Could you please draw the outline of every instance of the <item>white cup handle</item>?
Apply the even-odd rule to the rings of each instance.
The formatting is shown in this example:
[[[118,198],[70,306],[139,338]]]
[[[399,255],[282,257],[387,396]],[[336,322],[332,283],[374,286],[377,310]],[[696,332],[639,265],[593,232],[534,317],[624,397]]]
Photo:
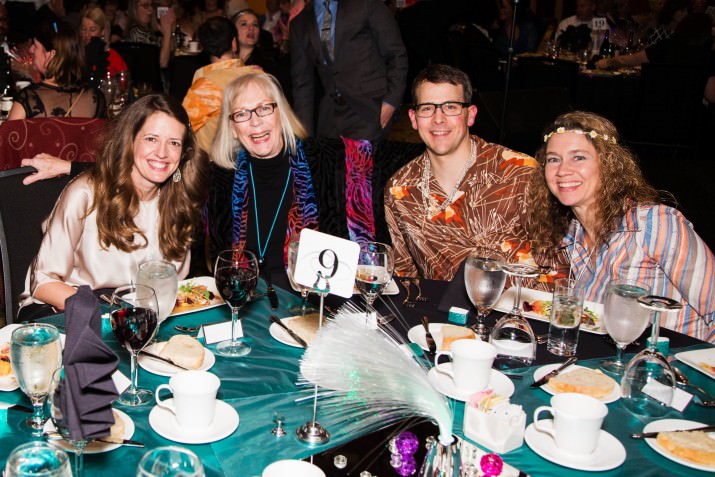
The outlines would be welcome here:
[[[170,385],[166,384],[161,384],[156,388],[155,393],[155,399],[158,406],[169,410],[172,414],[176,414],[176,410],[175,406],[168,404],[164,399],[163,401],[160,397],[161,390],[165,389],[169,391],[173,394],[173,390],[171,389]]]
[[[451,361],[453,357],[451,351],[440,351],[436,353],[434,361],[435,365],[434,368],[436,372],[449,376],[453,380],[455,379],[453,371],[448,371],[445,366],[441,366],[437,364],[440,356],[449,356]]]
[[[549,434],[555,439],[555,431],[553,428],[549,429],[541,426],[541,422],[538,418],[539,414],[543,412],[550,412],[554,416],[556,411],[553,407],[547,406],[539,406],[534,412],[533,417],[533,421],[534,427],[537,431]]]

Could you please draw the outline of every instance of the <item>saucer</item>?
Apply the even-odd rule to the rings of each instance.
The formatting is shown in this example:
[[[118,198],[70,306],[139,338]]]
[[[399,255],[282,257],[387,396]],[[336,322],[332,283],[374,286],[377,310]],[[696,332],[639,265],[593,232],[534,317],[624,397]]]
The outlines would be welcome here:
[[[124,439],[131,439],[135,430],[135,425],[130,416],[118,409],[113,408],[112,410],[116,417],[120,418],[123,422],[124,426],[124,432],[120,435],[112,435],[111,438]],[[85,446],[84,454],[94,454],[108,452],[121,447],[121,444],[106,443],[95,441],[91,441]],[[74,452],[74,448],[65,439],[52,439],[47,442],[53,446],[69,452]],[[56,429],[51,419],[48,419],[44,426],[44,432],[54,432]]]
[[[140,353],[137,360],[140,367],[151,373],[156,375],[170,377],[182,371],[181,369],[172,365],[145,355]],[[216,360],[215,356],[210,349],[204,347],[204,356],[202,364],[197,370],[204,371],[208,370],[214,365]],[[158,342],[144,348],[147,351],[159,355],[167,342]]]
[[[188,444],[204,444],[220,440],[232,434],[237,428],[239,424],[239,416],[237,411],[229,404],[221,400],[217,400],[214,418],[208,429],[200,431],[190,430],[185,430],[180,427],[175,417],[169,410],[156,406],[151,411],[149,415],[149,422],[150,426],[156,433],[165,438],[176,442]],[[170,405],[173,402],[173,398],[163,401]]]
[[[440,373],[433,367],[428,373],[428,380],[436,390],[448,397],[461,401],[467,401],[476,391],[471,392],[462,390],[456,386],[451,378],[445,374]],[[504,374],[496,370],[492,369],[490,379],[486,389],[493,389],[494,393],[508,397],[512,395],[515,389],[511,380]],[[450,370],[453,363],[444,363],[439,366],[446,370]]]
[[[626,450],[620,441],[606,431],[601,430],[596,450],[591,454],[582,456],[566,453],[558,449],[553,438],[548,434],[537,431],[532,423],[525,430],[525,442],[534,452],[545,459],[565,467],[586,471],[605,471],[621,466],[626,459]],[[547,428],[553,426],[553,420],[545,419],[539,421]]]
[[[613,382],[613,387],[611,393],[599,400],[606,404],[614,402],[620,399],[621,395],[621,389],[619,384],[609,376],[603,374]],[[561,366],[561,363],[555,363],[553,364],[545,365],[540,367],[534,371],[534,381],[537,381],[547,374],[548,372],[552,371]],[[572,364],[561,372],[560,375],[564,375],[583,367],[583,366]],[[552,395],[558,394],[555,389],[550,386],[548,382],[540,387],[540,388]]]
[[[705,426],[706,424],[695,421],[676,419],[660,419],[649,423],[644,427],[643,432],[655,432],[686,429],[696,428]],[[663,447],[658,443],[656,438],[648,438],[644,440],[652,449],[669,459],[682,465],[701,470],[711,472],[715,471],[715,466],[702,464],[687,460],[672,453]],[[715,433],[708,433],[711,437],[715,437]]]

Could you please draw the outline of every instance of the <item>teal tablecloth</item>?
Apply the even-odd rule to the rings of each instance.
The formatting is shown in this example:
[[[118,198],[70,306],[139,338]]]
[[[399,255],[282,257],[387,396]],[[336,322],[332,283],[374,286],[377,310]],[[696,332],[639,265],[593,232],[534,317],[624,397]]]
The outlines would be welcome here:
[[[294,430],[312,417],[312,400],[296,403],[296,399],[310,395],[310,390],[297,388],[298,364],[303,350],[283,345],[272,339],[268,333],[270,309],[266,299],[248,305],[242,312],[244,332],[253,339],[253,352],[246,357],[237,359],[217,358],[215,366],[210,370],[222,379],[218,397],[231,405],[240,413],[239,428],[229,437],[217,442],[201,445],[180,444],[194,451],[202,460],[209,476],[225,476],[248,477],[259,475],[264,467],[272,461],[285,458],[302,458],[348,441],[364,433],[356,428],[354,423],[336,422],[319,408],[318,420],[331,431],[332,438],[326,446],[310,447],[297,440]],[[617,402],[608,405],[609,411],[603,428],[618,438],[626,447],[627,459],[624,465],[611,471],[598,473],[605,476],[693,476],[707,474],[669,461],[654,451],[644,442],[632,440],[628,435],[632,432],[640,431],[647,421],[639,421]],[[94,476],[104,472],[119,476],[133,476],[138,462],[147,449],[175,443],[161,437],[148,426],[148,415],[152,406],[133,408],[117,406],[131,416],[137,426],[133,439],[145,442],[147,448],[121,448],[111,452],[85,456],[86,475]],[[506,461],[532,476],[573,476],[594,474],[565,468],[544,460],[525,445],[503,456]],[[30,439],[20,431],[19,421],[28,415],[0,410],[0,466],[14,447]],[[159,339],[164,340],[175,333],[174,325],[192,325],[230,318],[229,310],[226,306],[171,318],[160,327]],[[542,390],[530,390],[531,379],[528,374],[525,379],[515,381],[516,390],[512,401],[523,405],[528,417],[526,423],[531,423],[533,410],[540,405],[547,404],[551,396]],[[715,408],[708,409],[690,404],[683,414],[673,411],[666,417],[690,419],[715,424]],[[106,326],[104,338],[122,359],[120,370],[129,376],[129,358]],[[715,383],[704,375],[682,366],[691,381],[715,394]],[[274,411],[285,416],[288,435],[277,439],[271,433]],[[139,386],[153,388],[169,380],[140,369]],[[279,289],[281,307],[277,316],[288,316],[287,308],[298,304],[298,298]],[[0,403],[21,403],[29,406],[29,400],[18,390],[0,394]],[[455,432],[461,435],[464,403],[454,402]],[[47,320],[62,323],[62,315]],[[595,366],[595,362],[584,361],[580,364]]]

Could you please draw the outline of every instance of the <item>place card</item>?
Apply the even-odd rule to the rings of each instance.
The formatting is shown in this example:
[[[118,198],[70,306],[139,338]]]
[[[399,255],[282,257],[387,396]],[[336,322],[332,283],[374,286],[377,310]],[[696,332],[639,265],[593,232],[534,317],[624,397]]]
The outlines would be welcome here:
[[[128,389],[131,384],[130,379],[126,377],[123,373],[118,370],[112,374],[112,379],[115,386],[117,390],[120,395],[127,389]]]
[[[594,17],[592,20],[591,25],[591,29],[594,30],[608,30],[610,29],[606,18],[604,17]]]
[[[319,291],[324,289],[326,293],[348,298],[352,297],[355,280],[359,250],[359,245],[354,242],[327,234],[304,228],[301,232],[295,268],[294,281],[299,284]]]
[[[225,322],[203,325],[198,333],[197,338],[204,338],[205,343],[207,346],[212,344],[231,339],[231,331],[232,321],[225,321]],[[241,321],[237,319],[236,323],[235,334],[236,339],[244,336]]]
[[[657,381],[654,380],[647,383],[643,388],[643,392],[647,394],[660,402],[664,402],[665,398],[669,393],[669,387]],[[681,389],[676,387],[673,391],[672,401],[670,407],[671,407],[681,412],[685,409],[692,399],[693,395]]]

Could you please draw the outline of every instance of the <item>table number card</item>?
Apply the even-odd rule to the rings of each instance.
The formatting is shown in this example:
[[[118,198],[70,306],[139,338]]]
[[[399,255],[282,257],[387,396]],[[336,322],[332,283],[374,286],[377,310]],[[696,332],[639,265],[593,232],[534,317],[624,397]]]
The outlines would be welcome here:
[[[591,25],[591,29],[594,30],[609,30],[609,26],[606,18],[604,17],[594,17],[592,20]]]
[[[323,288],[327,283],[329,287],[328,293],[347,298],[352,296],[356,273],[359,250],[359,245],[351,241],[305,228],[301,233],[296,263],[295,282],[301,285],[312,288]]]

